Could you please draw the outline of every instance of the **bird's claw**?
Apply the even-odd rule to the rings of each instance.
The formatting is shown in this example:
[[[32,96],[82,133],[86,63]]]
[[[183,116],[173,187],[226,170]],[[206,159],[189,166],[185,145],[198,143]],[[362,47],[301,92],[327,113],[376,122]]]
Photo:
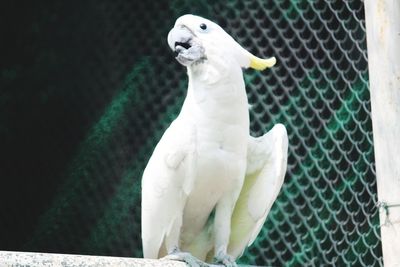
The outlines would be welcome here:
[[[237,267],[237,265],[234,258],[231,256],[227,254],[224,254],[220,253],[214,257],[214,263],[218,264],[222,264],[223,266],[230,267]]]
[[[209,267],[210,265],[198,259],[191,254],[186,252],[176,251],[173,252],[162,258],[164,260],[168,260],[181,261],[186,263],[191,267]]]

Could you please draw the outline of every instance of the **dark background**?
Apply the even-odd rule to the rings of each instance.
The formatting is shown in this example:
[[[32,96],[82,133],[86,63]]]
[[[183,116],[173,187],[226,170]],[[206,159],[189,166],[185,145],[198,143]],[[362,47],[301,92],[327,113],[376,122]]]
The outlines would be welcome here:
[[[15,250],[141,257],[140,230],[140,181],[142,172],[153,149],[164,130],[178,113],[186,91],[185,69],[176,63],[166,41],[167,34],[177,17],[186,13],[201,15],[216,21],[246,48],[260,56],[276,56],[279,64],[271,70],[264,72],[245,71],[245,77],[251,109],[252,135],[261,135],[278,122],[286,124],[289,136],[289,151],[288,172],[282,191],[254,245],[245,252],[242,262],[263,265],[352,265],[382,265],[376,194],[367,64],[364,12],[362,1],[291,1],[287,0],[253,1],[192,1],[188,0],[134,1],[124,0],[71,2],[55,0],[51,1],[1,1],[0,9],[0,250]]]
[[[66,185],[76,186],[70,177],[78,181],[84,179],[96,179],[96,173],[103,170],[89,170],[88,166],[105,170],[110,177],[106,185],[102,186],[104,197],[111,195],[118,180],[119,170],[107,170],[119,167],[109,167],[109,157],[119,160],[109,148],[100,148],[105,153],[98,159],[87,159],[99,153],[95,142],[101,142],[100,146],[114,145],[113,141],[103,140],[97,135],[84,144],[94,124],[100,120],[108,104],[124,85],[124,79],[138,61],[161,53],[171,64],[173,60],[166,43],[167,26],[173,25],[174,17],[166,1],[161,1],[155,4],[136,1],[116,1],[112,4],[103,1],[87,1],[78,4],[64,1],[3,1],[0,8],[0,46],[0,158],[0,175],[1,179],[0,194],[0,248],[10,250],[35,250],[65,252],[86,252],[79,249],[79,244],[62,244],[62,239],[43,242],[32,240],[36,228],[41,225],[40,216],[51,208],[60,191],[76,190]],[[143,138],[142,130],[131,127],[132,138],[127,144],[121,141],[119,149],[134,155]],[[92,163],[77,162],[76,158],[83,153],[84,158]],[[162,20],[152,21],[152,17],[160,17],[160,13],[164,17],[169,17],[169,21]],[[56,236],[71,235],[64,229],[60,229]],[[85,195],[83,201],[92,198],[96,191],[90,195]],[[63,217],[60,223],[66,223],[71,218]],[[182,72],[178,65],[174,64],[172,68]],[[69,196],[64,200],[69,203],[74,196]],[[70,210],[78,216],[80,210]],[[39,239],[47,238],[40,233]],[[71,172],[81,172],[74,176]],[[84,167],[85,171],[75,170]],[[78,229],[83,232],[89,229]]]

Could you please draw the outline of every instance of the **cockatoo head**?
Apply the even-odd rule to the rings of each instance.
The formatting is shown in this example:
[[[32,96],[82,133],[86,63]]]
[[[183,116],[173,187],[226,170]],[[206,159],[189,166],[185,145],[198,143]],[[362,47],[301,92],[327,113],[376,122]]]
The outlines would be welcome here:
[[[225,57],[236,63],[242,68],[246,68],[250,67],[255,69],[262,70],[268,67],[272,67],[276,62],[275,57],[264,59],[259,58],[253,55],[242,47],[228,34],[217,24],[207,19],[197,16],[188,14],[177,19],[174,28],[168,33],[168,43],[171,49],[175,52],[177,61],[183,65],[188,67],[194,65],[203,63],[214,56]]]

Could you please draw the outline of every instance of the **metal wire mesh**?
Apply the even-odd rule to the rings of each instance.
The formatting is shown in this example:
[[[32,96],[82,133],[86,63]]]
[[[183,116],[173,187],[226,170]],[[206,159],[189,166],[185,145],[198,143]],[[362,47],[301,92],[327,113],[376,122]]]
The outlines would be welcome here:
[[[38,250],[128,256],[141,256],[140,233],[140,183],[141,175],[153,148],[166,128],[178,113],[185,95],[187,80],[184,69],[173,58],[166,43],[166,35],[177,17],[186,13],[198,14],[216,21],[242,45],[258,56],[276,56],[279,63],[273,69],[263,72],[245,70],[245,80],[251,108],[251,130],[253,135],[261,135],[278,122],[286,125],[289,136],[289,155],[287,176],[282,190],[258,238],[241,259],[242,263],[279,266],[329,266],[382,266],[375,177],[368,79],[364,13],[361,1],[254,0],[221,2],[180,0],[172,1],[97,1],[93,9],[76,14],[74,19],[84,17],[87,12],[99,19],[80,30],[83,37],[85,30],[101,29],[100,44],[93,50],[98,56],[79,74],[85,77],[87,91],[75,92],[79,109],[88,127],[84,137],[74,150],[74,155],[64,172],[62,182],[54,198],[23,247],[28,250]],[[79,28],[80,24],[71,19],[72,26]]]

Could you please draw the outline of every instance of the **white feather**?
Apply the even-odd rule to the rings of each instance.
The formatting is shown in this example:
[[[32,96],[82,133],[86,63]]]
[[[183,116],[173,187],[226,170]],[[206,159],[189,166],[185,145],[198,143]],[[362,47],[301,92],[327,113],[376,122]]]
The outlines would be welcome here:
[[[228,251],[232,256],[237,257],[241,255],[246,247],[253,243],[260,231],[274,202],[277,197],[283,183],[286,170],[287,160],[288,139],[285,127],[281,124],[276,124],[274,128],[263,136],[258,138],[250,137],[248,145],[247,166],[247,172],[243,188],[235,207],[232,219],[232,229]]]

